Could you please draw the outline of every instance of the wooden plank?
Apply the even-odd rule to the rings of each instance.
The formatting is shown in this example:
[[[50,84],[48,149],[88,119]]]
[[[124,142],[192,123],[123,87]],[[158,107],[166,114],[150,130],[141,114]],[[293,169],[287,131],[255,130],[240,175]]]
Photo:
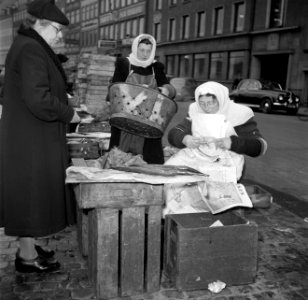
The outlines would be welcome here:
[[[87,256],[88,254],[88,210],[81,209],[77,207],[77,237],[80,251],[83,256]]]
[[[147,241],[146,243],[147,247],[147,251],[145,267],[145,287],[147,292],[154,292],[160,290],[160,283],[161,251],[161,245],[162,215],[162,206],[152,206],[148,208],[147,228],[147,232],[146,237]]]
[[[98,299],[106,299],[118,297],[118,274],[119,232],[119,211],[115,209],[98,209],[89,211],[89,225],[91,229],[89,232],[89,265],[90,279],[96,283],[96,293]]]
[[[121,259],[120,282],[121,296],[128,296],[137,295],[143,292],[144,282],[144,255],[145,233],[145,209],[142,207],[138,207],[132,208],[123,209],[122,213],[121,234]]]
[[[153,185],[145,183],[137,183],[108,182],[104,183],[80,183],[75,189],[76,198],[80,208],[93,208],[100,207],[121,208],[137,206],[163,205],[163,185]]]

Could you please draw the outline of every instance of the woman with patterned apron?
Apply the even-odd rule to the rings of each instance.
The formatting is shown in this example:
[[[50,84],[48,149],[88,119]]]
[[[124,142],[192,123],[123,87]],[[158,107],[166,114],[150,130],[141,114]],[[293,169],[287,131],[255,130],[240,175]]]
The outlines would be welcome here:
[[[116,62],[114,75],[112,79],[112,83],[119,82],[123,82],[141,85],[149,88],[156,89],[170,98],[174,98],[175,94],[175,90],[166,77],[163,64],[154,60],[156,48],[156,41],[150,34],[142,34],[134,39],[132,46],[132,53],[126,58],[118,58]],[[146,138],[126,132],[112,126],[111,129],[111,136],[109,150],[116,146],[121,150],[128,153],[129,152],[135,155],[139,154],[143,155],[143,159],[148,163],[163,164],[164,160],[163,150],[161,138]]]

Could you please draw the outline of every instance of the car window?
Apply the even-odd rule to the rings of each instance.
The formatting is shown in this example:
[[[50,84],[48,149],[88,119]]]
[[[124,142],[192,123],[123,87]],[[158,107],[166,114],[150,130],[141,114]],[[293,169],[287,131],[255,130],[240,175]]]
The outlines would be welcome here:
[[[279,83],[273,82],[267,82],[263,84],[263,89],[272,90],[282,90],[282,89]]]
[[[262,85],[261,84],[258,80],[242,80],[244,81],[240,82],[239,87],[240,90],[257,90],[261,89]]]

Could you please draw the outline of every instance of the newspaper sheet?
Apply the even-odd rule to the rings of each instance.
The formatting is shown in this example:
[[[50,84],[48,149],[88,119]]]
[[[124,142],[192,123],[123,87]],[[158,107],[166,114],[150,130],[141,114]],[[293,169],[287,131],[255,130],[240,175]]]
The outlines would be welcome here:
[[[244,186],[242,184],[238,184],[231,182],[217,182],[209,180],[205,180],[207,181],[189,184],[165,184],[164,192],[166,204],[166,206],[163,211],[163,215],[170,214],[192,213],[205,212],[210,211],[213,215],[235,207],[251,207],[253,206]]]
[[[208,181],[206,188],[206,192],[205,189],[201,190],[201,195],[206,203],[208,207],[213,214],[219,213],[235,207],[253,207],[251,200],[248,195],[244,186],[245,185],[228,182],[220,182]]]

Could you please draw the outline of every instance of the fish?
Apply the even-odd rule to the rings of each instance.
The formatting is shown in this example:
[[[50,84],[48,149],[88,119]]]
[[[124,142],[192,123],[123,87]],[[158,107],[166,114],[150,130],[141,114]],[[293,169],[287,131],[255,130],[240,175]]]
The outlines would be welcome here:
[[[193,175],[208,176],[190,167],[184,166],[160,165],[158,164],[151,164],[149,165],[142,165],[144,166],[136,165],[131,165],[126,167],[120,166],[110,166],[111,169],[127,172],[139,173],[144,174],[152,175],[167,176],[189,175]]]

